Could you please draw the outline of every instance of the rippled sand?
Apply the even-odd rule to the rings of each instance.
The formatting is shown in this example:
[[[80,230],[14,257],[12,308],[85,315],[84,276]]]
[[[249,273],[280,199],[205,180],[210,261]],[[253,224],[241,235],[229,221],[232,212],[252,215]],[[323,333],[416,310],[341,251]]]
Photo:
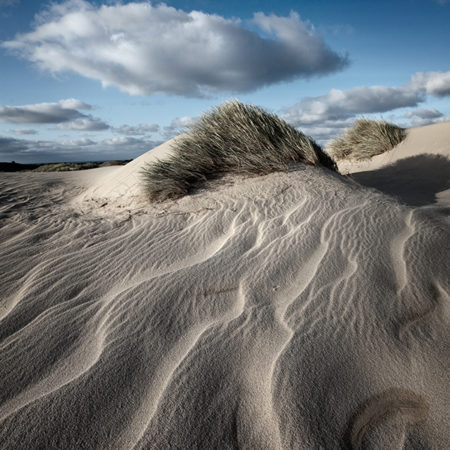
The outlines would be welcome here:
[[[427,448],[450,448],[450,359],[448,247],[449,230],[442,205],[413,205],[324,169],[300,166],[296,171],[251,178],[226,177],[188,198],[153,206],[127,205],[125,195],[120,202],[87,201],[85,193],[94,179],[110,179],[128,166],[72,173],[30,173],[0,174],[1,275],[0,332],[0,449],[61,448],[244,449]]]

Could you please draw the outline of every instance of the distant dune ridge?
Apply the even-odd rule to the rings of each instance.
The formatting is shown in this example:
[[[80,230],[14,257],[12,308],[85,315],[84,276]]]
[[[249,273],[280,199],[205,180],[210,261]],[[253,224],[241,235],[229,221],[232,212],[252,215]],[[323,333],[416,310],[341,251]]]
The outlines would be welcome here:
[[[435,125],[409,130],[405,139],[391,150],[362,162],[339,161],[339,169],[346,177],[319,165],[299,164],[292,169],[255,177],[232,173],[208,181],[207,187],[171,202],[149,203],[140,175],[145,165],[173,156],[173,140],[121,167],[108,167],[78,172],[3,174],[0,180],[0,267],[3,285],[0,300],[0,449],[61,448],[233,449],[450,448],[450,373],[450,316],[448,262],[450,188],[442,170],[450,158],[450,122]]]

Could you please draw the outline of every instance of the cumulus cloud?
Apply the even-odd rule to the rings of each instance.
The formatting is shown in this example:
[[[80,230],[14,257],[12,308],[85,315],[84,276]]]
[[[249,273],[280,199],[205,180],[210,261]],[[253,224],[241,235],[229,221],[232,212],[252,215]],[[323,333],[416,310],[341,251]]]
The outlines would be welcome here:
[[[87,138],[71,140],[67,140],[60,142],[40,140],[33,141],[33,140],[20,139],[0,136],[0,161],[9,161],[14,160],[18,162],[25,163],[57,162],[70,161],[98,161],[114,159],[132,159],[160,144],[162,142],[145,139],[139,139],[124,137],[94,141]]]
[[[58,102],[50,103],[45,103],[17,106],[0,106],[0,121],[9,123],[20,124],[59,124],[58,128],[83,131],[96,131],[108,129],[110,127],[104,122],[87,114],[82,113],[78,110],[91,110],[92,106],[76,99],[63,99]]]
[[[410,81],[400,87],[376,86],[362,86],[345,90],[333,89],[323,96],[303,99],[298,103],[284,110],[284,118],[293,125],[299,127],[307,125],[318,124],[328,121],[336,121],[343,120],[360,115],[376,113],[383,113],[405,107],[415,107],[426,100],[428,95],[439,97],[450,95],[450,72],[430,72],[428,73],[419,73],[412,76]]]
[[[72,0],[61,4],[54,4],[38,18],[37,23],[31,32],[17,35],[14,40],[3,43],[4,47],[17,52],[43,69],[55,73],[70,71],[101,81],[103,86],[112,85],[132,95],[147,95],[159,92],[189,96],[202,96],[221,91],[250,91],[269,84],[301,77],[327,74],[341,69],[348,64],[347,56],[338,54],[328,46],[309,23],[304,21],[293,11],[287,18],[257,12],[250,23],[251,29],[238,19],[226,19],[220,16],[196,11],[186,12],[163,4],[135,3],[96,6],[83,0]]]
[[[123,135],[132,136],[138,136],[156,132],[158,132],[160,128],[158,124],[153,124],[140,124],[136,126],[132,126],[124,124],[118,127],[113,128],[113,131]]]
[[[287,110],[287,117],[289,121],[295,125],[317,123],[326,120],[336,120],[351,117],[357,114],[377,113],[390,111],[397,108],[404,107],[415,106],[423,100],[422,94],[412,91],[406,88],[400,88],[381,86],[374,86],[370,87],[357,87],[346,90],[333,89],[325,95],[318,97],[304,99],[300,102]]]
[[[413,76],[410,83],[411,88],[416,90],[425,92],[427,94],[432,95],[438,97],[444,97],[450,95],[450,71],[448,72],[438,72],[418,73]]]

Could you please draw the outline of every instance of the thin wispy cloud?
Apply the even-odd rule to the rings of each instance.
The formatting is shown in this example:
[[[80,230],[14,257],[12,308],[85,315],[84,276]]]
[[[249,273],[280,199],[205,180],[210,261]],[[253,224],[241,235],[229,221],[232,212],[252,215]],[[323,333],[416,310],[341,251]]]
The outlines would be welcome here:
[[[34,135],[38,134],[37,130],[33,129],[26,129],[23,128],[19,129],[9,129],[5,130],[7,133],[19,135]]]
[[[148,123],[150,124],[141,124],[134,126],[124,124],[118,127],[111,128],[113,132],[129,136],[139,136],[146,135],[152,133],[158,132],[160,128],[158,124]]]
[[[247,26],[243,21],[197,11],[187,12],[162,4],[134,3],[97,6],[82,0],[72,0],[61,4],[54,4],[38,18],[37,23],[31,32],[17,35],[13,40],[3,43],[4,47],[14,51],[43,69],[53,73],[72,72],[101,81],[103,86],[117,86],[121,91],[134,95],[149,95],[157,92],[199,97],[223,91],[232,92],[251,91],[266,85],[283,81],[326,74],[340,70],[348,64],[347,56],[338,54],[329,47],[308,22],[303,21],[294,11],[287,18],[257,12]]]
[[[405,114],[406,119],[407,118],[416,117],[423,119],[430,119],[439,118],[443,116],[443,113],[435,109],[418,109],[416,110],[410,111]]]
[[[36,124],[40,125],[47,124],[57,124],[59,128],[81,131],[96,131],[108,129],[109,125],[97,118],[92,117],[91,115],[80,112],[80,110],[91,110],[92,106],[76,99],[65,99],[58,102],[33,104],[20,106],[0,106],[0,122],[16,124]]]

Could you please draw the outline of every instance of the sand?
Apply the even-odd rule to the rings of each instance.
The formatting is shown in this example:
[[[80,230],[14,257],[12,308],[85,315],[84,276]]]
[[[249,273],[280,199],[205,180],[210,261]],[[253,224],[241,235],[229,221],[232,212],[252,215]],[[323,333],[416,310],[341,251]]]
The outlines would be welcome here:
[[[125,166],[66,173],[20,173],[0,175],[1,274],[0,333],[0,449],[60,448],[245,449],[427,448],[446,449],[450,448],[450,317],[448,259],[449,232],[445,202],[448,186],[436,182],[432,164],[416,171],[415,181],[430,189],[417,201],[402,181],[375,189],[385,170],[392,170],[405,182],[409,176],[399,163],[413,157],[428,158],[440,141],[442,145],[433,157],[448,165],[450,123],[410,130],[407,140],[379,161],[347,167],[350,176],[341,176],[326,169],[300,166],[291,172],[248,178],[229,176],[210,184],[207,188],[175,202],[148,206],[140,191],[137,175],[142,166],[137,160]],[[168,145],[142,156],[141,161],[170,154]]]
[[[402,202],[412,206],[428,206],[433,208],[435,213],[439,209],[448,216],[450,203],[450,121],[408,130],[406,139],[393,150],[361,162],[345,161],[338,165],[342,174],[351,174],[352,178],[362,185],[373,187],[397,198]]]

